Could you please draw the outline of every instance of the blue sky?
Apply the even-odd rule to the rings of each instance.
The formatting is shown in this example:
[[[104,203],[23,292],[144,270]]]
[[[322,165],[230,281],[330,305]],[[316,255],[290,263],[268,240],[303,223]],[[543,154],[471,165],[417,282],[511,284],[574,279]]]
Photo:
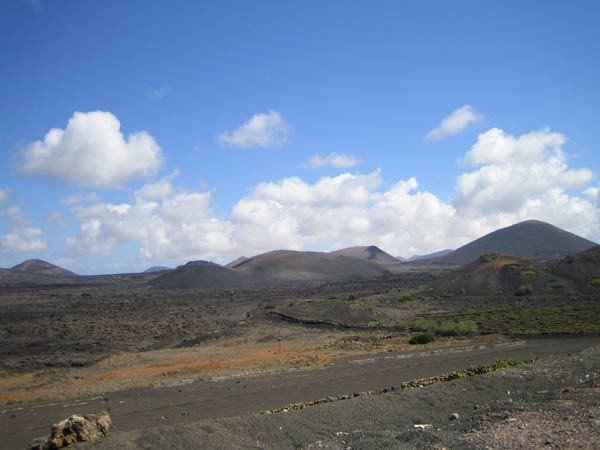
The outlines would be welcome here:
[[[28,257],[42,257],[83,273],[137,270],[156,263],[174,265],[190,259],[209,258],[219,262],[276,248],[327,250],[340,246],[376,243],[393,254],[403,255],[454,247],[496,228],[528,218],[547,220],[592,239],[600,240],[598,202],[600,90],[600,6],[595,2],[308,2],[151,2],[12,0],[0,5],[0,153],[0,266],[11,266]],[[43,141],[52,128],[67,130],[72,139]],[[454,125],[437,134],[429,134],[456,110]],[[162,191],[145,197],[138,190],[161,182]],[[147,141],[133,145],[129,134],[142,131]],[[67,128],[76,111],[82,115]],[[103,181],[93,175],[105,170]]]

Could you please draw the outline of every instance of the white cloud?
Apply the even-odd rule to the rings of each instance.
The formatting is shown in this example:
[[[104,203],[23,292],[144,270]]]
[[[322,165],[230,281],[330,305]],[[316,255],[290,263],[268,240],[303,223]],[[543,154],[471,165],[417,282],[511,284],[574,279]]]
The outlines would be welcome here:
[[[0,236],[0,253],[23,252],[39,251],[47,249],[47,244],[44,238],[42,229],[31,226],[30,222],[24,214],[19,206],[14,205],[0,211],[0,217],[6,220],[9,225],[9,231]]]
[[[163,99],[170,94],[171,90],[170,86],[166,84],[165,84],[156,88],[150,89],[148,92],[148,96],[152,101],[157,102],[161,101]]]
[[[266,113],[258,113],[235,130],[220,133],[217,138],[220,143],[224,145],[244,148],[267,147],[276,147],[287,143],[291,131],[291,127],[284,119],[279,112],[273,110]]]
[[[10,189],[8,188],[0,188],[0,202],[1,202],[7,199],[10,193]]]
[[[308,168],[319,168],[325,166],[331,166],[337,168],[348,168],[356,166],[360,164],[361,160],[356,157],[352,155],[346,154],[331,153],[326,155],[313,155],[304,165]]]
[[[160,168],[163,162],[162,150],[151,136],[145,130],[130,134],[126,140],[120,129],[120,121],[110,112],[96,111],[94,112],[76,112],[70,119],[65,129],[54,128],[47,133],[43,141],[37,141],[26,146],[21,153],[21,161],[17,171],[21,173],[53,177],[75,185],[97,188],[121,188],[127,180],[137,177],[154,175]]]
[[[74,206],[71,211],[80,221],[79,233],[67,239],[67,245],[74,256],[88,253],[109,254],[115,246],[135,242],[140,244],[139,256],[143,259],[167,259],[174,260],[204,257],[215,257],[227,252],[230,248],[230,224],[213,217],[211,210],[211,194],[204,192],[193,192],[173,187],[167,178],[143,187],[134,194],[134,202],[121,204],[100,203],[88,206]]]
[[[0,236],[0,252],[2,253],[43,251],[48,248],[41,229],[36,227],[27,226],[25,227],[14,228],[4,235]]]
[[[566,141],[566,136],[547,130],[535,131],[516,137],[495,128],[480,134],[477,141],[463,159],[468,164],[477,168],[473,171],[461,174],[457,183],[458,195],[454,202],[461,212],[470,216],[480,216],[521,212],[521,216],[531,209],[532,201],[542,202],[550,211],[553,205],[549,203],[557,196],[561,196],[567,189],[584,187],[593,179],[593,173],[588,169],[573,169],[568,166],[566,156],[561,147]]]
[[[443,119],[438,126],[429,132],[426,137],[431,140],[439,140],[444,139],[450,136],[458,134],[467,128],[471,124],[482,120],[482,116],[478,113],[469,105],[465,105],[455,110],[448,116]]]
[[[206,192],[184,190],[175,186],[171,176],[144,186],[133,195],[134,202],[125,204],[98,203],[94,205],[73,207],[72,211],[81,223],[79,233],[68,241],[72,250],[81,253],[108,253],[118,244],[139,243],[141,258],[159,260],[210,259],[224,260],[244,254],[250,255],[278,248],[328,250],[353,245],[376,244],[392,254],[406,255],[456,247],[498,228],[531,218],[544,220],[595,240],[600,239],[599,188],[589,185],[593,178],[591,170],[568,167],[566,152],[561,148],[567,138],[548,129],[514,136],[501,130],[493,129],[481,134],[463,160],[471,166],[457,178],[456,195],[452,200],[444,200],[420,187],[415,178],[400,180],[385,189],[380,170],[365,174],[344,173],[333,177],[324,177],[313,183],[294,177],[258,184],[237,202],[227,218],[217,218],[211,209],[212,195]]]
[[[95,192],[91,192],[84,194],[80,193],[76,193],[68,196],[62,199],[61,198],[61,203],[65,205],[72,205],[82,203],[90,203],[97,202],[101,201],[101,197]]]

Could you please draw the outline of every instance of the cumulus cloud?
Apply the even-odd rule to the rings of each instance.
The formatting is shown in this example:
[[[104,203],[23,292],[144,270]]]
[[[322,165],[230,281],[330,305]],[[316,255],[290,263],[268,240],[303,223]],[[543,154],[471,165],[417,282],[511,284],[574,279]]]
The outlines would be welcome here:
[[[4,253],[41,251],[47,249],[47,244],[43,236],[43,233],[41,229],[36,227],[26,226],[28,227],[14,228],[0,237],[0,252]]]
[[[120,128],[121,124],[111,112],[95,111],[93,112],[76,112],[69,120],[65,129],[54,128],[49,131],[43,140],[34,142],[26,146],[21,153],[21,159],[18,169],[20,173],[53,177],[75,185],[96,188],[121,188],[130,178],[154,175],[161,168],[163,161],[162,150],[150,134],[144,131],[135,132],[125,138]]]
[[[471,124],[482,120],[482,116],[474,110],[473,106],[465,105],[455,110],[448,116],[443,119],[438,126],[429,132],[426,137],[430,140],[441,140],[453,135],[459,134],[467,128]]]
[[[25,215],[19,206],[14,205],[0,211],[0,217],[8,222],[8,232],[0,236],[0,253],[23,252],[39,251],[47,249],[47,244],[42,229],[32,226],[30,221]]]
[[[244,123],[238,128],[232,131],[226,131],[219,134],[217,138],[221,144],[228,146],[244,148],[269,147],[276,147],[287,143],[291,130],[291,126],[284,119],[279,112],[273,110],[266,113],[260,113],[256,114],[249,120]]]
[[[71,249],[81,253],[108,253],[117,245],[139,242],[141,258],[159,260],[211,259],[224,260],[243,254],[250,255],[278,248],[328,250],[353,245],[375,244],[394,254],[405,256],[458,246],[498,228],[531,218],[544,220],[595,240],[600,239],[599,188],[590,184],[594,175],[589,169],[570,167],[563,147],[567,137],[549,130],[538,130],[515,137],[497,128],[481,134],[464,156],[465,170],[457,179],[455,198],[445,200],[422,188],[414,177],[386,184],[379,170],[365,174],[344,173],[331,177],[323,177],[312,184],[296,176],[257,184],[239,199],[225,219],[217,217],[212,210],[212,193],[177,188],[172,175],[144,186],[134,193],[132,202],[124,204],[99,203],[91,205],[74,205],[71,210],[80,221],[79,233],[68,240]]]
[[[465,156],[464,160],[467,165],[474,166],[475,170],[460,175],[457,182],[458,195],[454,202],[460,209],[462,213],[471,216],[484,216],[489,214],[512,213],[529,210],[533,200],[543,203],[548,209],[552,209],[551,198],[562,195],[567,189],[584,187],[593,179],[593,173],[588,169],[575,169],[569,168],[562,146],[567,140],[565,136],[547,129],[532,132],[516,137],[495,128],[479,135],[477,141]]]
[[[305,167],[310,168],[319,168],[325,166],[331,166],[337,168],[350,168],[359,165],[362,161],[356,157],[352,155],[346,154],[330,153],[326,155],[313,155],[304,165]]]
[[[81,221],[77,235],[68,238],[67,242],[70,252],[74,255],[90,253],[109,254],[116,245],[136,242],[140,244],[139,256],[144,260],[159,259],[193,259],[201,257],[214,257],[230,250],[230,224],[215,218],[211,211],[211,194],[207,192],[195,192],[175,188],[167,178],[147,185],[135,192],[133,203],[114,204],[102,202],[87,206],[77,205],[70,210]]]

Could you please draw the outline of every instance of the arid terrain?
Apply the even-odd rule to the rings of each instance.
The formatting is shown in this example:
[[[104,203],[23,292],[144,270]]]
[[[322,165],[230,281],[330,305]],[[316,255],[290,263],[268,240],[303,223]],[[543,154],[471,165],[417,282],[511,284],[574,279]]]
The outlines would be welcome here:
[[[391,270],[388,256],[380,263],[369,261],[370,255],[382,255],[374,246],[343,250],[352,256],[299,252],[275,252],[240,261],[228,268],[204,261],[192,262],[170,271],[91,277],[53,276],[56,267],[36,260],[24,266],[42,271],[36,283],[35,274],[10,272],[0,293],[0,425],[3,437],[0,448],[25,448],[32,439],[45,435],[50,425],[73,413],[96,413],[106,409],[112,416],[114,428],[100,444],[85,444],[84,448],[148,448],[147,442],[160,442],[159,448],[193,448],[198,438],[210,448],[515,448],[535,438],[530,448],[596,448],[600,413],[597,409],[600,361],[597,347],[600,343],[599,246],[566,258],[542,261],[495,253],[486,254],[452,271],[442,265],[412,265],[406,270]],[[366,277],[355,275],[364,264],[371,268]],[[206,288],[232,281],[232,287]],[[252,280],[248,285],[238,286],[239,279]],[[547,432],[555,424],[559,434]]]

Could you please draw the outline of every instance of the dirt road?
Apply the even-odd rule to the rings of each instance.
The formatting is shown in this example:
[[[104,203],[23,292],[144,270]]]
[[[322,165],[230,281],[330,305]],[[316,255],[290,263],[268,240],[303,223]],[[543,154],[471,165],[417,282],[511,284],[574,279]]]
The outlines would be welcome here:
[[[396,354],[381,354],[342,361],[321,369],[298,370],[282,373],[271,373],[193,381],[184,384],[112,393],[106,398],[100,397],[85,399],[75,402],[32,405],[21,407],[10,407],[0,411],[0,449],[23,449],[32,438],[47,435],[51,424],[74,413],[92,413],[109,408],[117,431],[123,431],[211,418],[238,416],[299,402],[398,385],[407,380],[440,374],[478,364],[490,363],[499,358],[523,358],[576,352],[591,346],[600,344],[600,337],[540,337],[493,346],[463,347],[431,351],[419,350]]]

